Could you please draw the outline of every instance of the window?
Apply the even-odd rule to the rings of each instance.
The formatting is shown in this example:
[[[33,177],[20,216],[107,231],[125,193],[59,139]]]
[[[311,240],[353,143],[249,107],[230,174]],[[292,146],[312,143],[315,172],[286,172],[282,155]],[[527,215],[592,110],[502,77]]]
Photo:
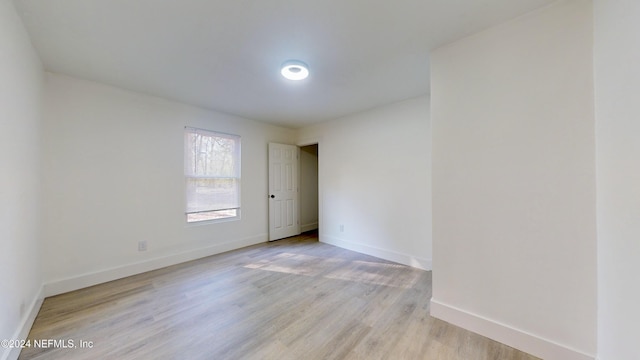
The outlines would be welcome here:
[[[241,144],[239,136],[186,127],[185,128],[185,177],[186,199],[186,214],[187,222],[194,222],[238,217],[240,209],[240,162]]]

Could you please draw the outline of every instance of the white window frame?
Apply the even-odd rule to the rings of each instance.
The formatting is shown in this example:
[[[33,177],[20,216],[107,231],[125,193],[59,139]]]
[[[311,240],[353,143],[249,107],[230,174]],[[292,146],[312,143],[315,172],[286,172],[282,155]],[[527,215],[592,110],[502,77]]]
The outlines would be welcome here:
[[[241,201],[241,137],[237,135],[196,128],[184,126],[184,166],[185,188],[185,219],[188,224],[234,220],[240,219]],[[231,160],[231,165],[224,165],[217,163],[219,170],[212,166],[207,169],[207,164],[212,165],[220,160],[220,156],[216,157],[213,150],[217,141],[228,144],[231,142],[231,149],[226,153],[222,153],[225,158],[223,162]],[[219,189],[228,185],[227,192]],[[198,144],[193,136],[198,136]],[[203,138],[206,143],[202,143]]]

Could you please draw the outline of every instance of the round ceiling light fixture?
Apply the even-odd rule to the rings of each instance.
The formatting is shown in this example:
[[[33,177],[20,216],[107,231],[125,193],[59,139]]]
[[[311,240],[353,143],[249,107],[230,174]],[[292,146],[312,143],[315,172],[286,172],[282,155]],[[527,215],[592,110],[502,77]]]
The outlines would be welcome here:
[[[283,63],[281,69],[281,74],[286,78],[290,80],[302,80],[308,77],[309,73],[308,66],[304,62],[296,60],[290,60]]]

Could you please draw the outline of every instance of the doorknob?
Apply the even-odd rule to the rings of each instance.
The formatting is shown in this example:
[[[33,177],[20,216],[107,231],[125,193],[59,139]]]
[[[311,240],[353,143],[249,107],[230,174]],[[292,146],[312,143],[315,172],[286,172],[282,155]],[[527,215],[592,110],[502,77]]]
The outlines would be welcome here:
[[[273,198],[271,199],[275,198],[275,195],[271,194],[273,195],[270,195],[270,198]]]

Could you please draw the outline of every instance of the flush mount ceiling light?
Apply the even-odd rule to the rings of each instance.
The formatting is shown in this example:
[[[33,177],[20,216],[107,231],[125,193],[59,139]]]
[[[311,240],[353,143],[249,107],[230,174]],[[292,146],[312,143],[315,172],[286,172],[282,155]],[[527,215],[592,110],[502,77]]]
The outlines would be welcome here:
[[[308,66],[303,62],[296,60],[289,60],[282,64],[281,70],[281,74],[286,78],[290,80],[302,80],[308,77],[309,73]]]

